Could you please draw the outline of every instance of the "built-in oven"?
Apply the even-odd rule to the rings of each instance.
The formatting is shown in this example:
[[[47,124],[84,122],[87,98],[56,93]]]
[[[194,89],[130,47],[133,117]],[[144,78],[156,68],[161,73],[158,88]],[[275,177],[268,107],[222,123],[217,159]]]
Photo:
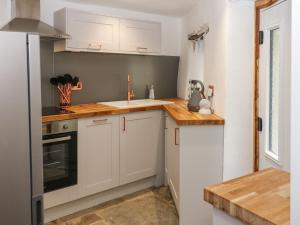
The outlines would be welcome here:
[[[44,178],[44,193],[72,186],[77,184],[78,176],[78,169],[77,142],[77,120],[66,120],[64,121],[58,121],[47,123],[43,123],[43,156]]]

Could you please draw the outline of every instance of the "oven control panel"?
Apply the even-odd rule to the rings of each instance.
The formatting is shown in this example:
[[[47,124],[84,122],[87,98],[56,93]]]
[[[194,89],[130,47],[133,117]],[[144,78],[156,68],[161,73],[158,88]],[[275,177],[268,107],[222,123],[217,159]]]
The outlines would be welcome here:
[[[43,123],[42,127],[42,131],[43,135],[47,135],[63,133],[72,132],[77,130],[78,125],[77,120],[66,120],[62,121],[59,121]]]

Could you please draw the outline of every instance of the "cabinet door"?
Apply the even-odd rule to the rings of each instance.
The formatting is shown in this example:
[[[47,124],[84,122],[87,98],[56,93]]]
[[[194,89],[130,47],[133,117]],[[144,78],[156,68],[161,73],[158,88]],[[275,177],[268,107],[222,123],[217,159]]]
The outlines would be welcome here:
[[[113,51],[118,50],[119,46],[119,20],[116,18],[109,17],[73,10],[67,9],[67,33],[73,37],[67,41],[67,48],[77,50],[75,49],[86,51],[105,51],[109,50]]]
[[[161,24],[157,23],[130,20],[120,19],[120,50],[127,52],[150,53],[159,53],[161,50]]]
[[[78,135],[79,157],[79,170],[80,180],[82,184],[84,194],[88,195],[103,191],[114,187],[119,184],[119,117],[97,117],[89,119],[81,119],[78,123]]]
[[[132,113],[120,117],[120,183],[124,184],[128,183],[156,175],[159,167],[159,158],[161,154],[159,154],[163,149],[164,144],[162,139],[163,135],[163,127],[162,112],[157,112]]]
[[[180,171],[180,148],[179,143],[180,139],[179,134],[180,130],[175,121],[169,117],[168,120],[168,144],[167,155],[168,163],[167,161],[168,169],[168,184],[170,188],[172,196],[174,200],[174,201],[179,213],[179,205],[180,189],[179,185],[180,181],[180,175],[179,177]]]

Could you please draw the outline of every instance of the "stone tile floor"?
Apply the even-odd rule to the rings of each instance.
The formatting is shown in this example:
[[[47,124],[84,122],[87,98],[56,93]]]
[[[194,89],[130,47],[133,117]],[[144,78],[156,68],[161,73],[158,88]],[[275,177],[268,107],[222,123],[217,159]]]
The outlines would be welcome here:
[[[149,189],[111,201],[77,213],[61,218],[45,225],[178,225],[179,223],[177,212],[168,188],[166,186],[161,188],[157,188]]]

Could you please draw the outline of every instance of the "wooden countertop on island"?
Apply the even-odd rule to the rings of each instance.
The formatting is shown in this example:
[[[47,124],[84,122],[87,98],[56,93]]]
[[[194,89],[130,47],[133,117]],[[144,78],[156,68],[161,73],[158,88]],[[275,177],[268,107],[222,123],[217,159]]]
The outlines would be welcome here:
[[[211,204],[216,208],[221,210],[232,216],[237,218],[243,222],[250,225],[290,225],[290,177],[289,173],[276,169],[268,169],[253,174],[232,180],[220,184],[205,188],[204,195],[205,200]]]
[[[151,106],[120,109],[120,108],[113,107],[100,104],[84,104],[71,106],[66,108],[68,110],[74,112],[70,114],[64,114],[47,116],[43,116],[42,119],[43,122],[49,122],[63,120],[82,118],[107,115],[115,115],[136,112],[154,110],[159,110],[163,109],[176,121],[178,125],[182,126],[189,125],[222,125],[225,123],[224,119],[214,114],[210,115],[202,115],[198,113],[194,112],[190,112],[187,110],[186,101],[181,99],[175,98],[171,98],[167,99],[162,100],[171,101],[176,104],[172,104],[157,106]]]

